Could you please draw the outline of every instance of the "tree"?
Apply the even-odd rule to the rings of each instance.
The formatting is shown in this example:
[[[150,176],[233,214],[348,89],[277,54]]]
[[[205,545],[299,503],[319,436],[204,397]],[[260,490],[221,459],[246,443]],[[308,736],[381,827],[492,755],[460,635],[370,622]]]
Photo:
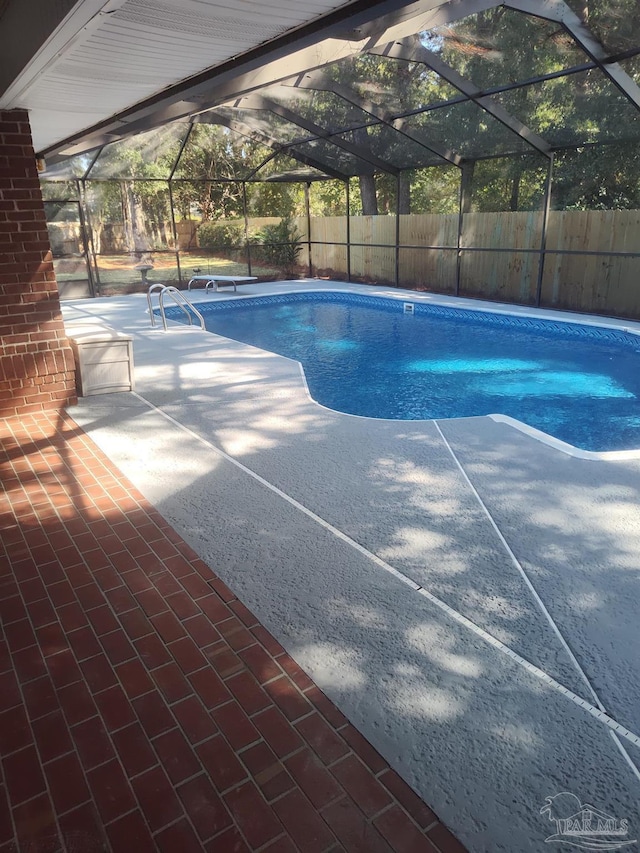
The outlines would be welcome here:
[[[640,209],[640,144],[619,144],[585,147],[560,153],[556,158],[552,191],[552,204],[555,209],[600,209],[604,210],[627,209]]]
[[[265,147],[258,145],[221,125],[201,123],[193,125],[174,175],[175,179],[172,185],[175,205],[184,220],[191,217],[192,204],[197,208],[199,216],[203,222],[216,218],[231,218],[243,215],[243,202],[242,187],[238,180],[248,175],[267,155]]]

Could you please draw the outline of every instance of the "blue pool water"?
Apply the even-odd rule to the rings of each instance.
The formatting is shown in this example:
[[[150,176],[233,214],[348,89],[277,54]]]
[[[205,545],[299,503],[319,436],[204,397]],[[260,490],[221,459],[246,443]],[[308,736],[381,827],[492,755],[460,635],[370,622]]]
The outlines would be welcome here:
[[[312,397],[331,409],[356,415],[403,420],[455,418],[499,413],[508,415],[578,447],[595,451],[640,448],[640,337],[614,330],[436,306],[417,305],[413,316],[404,314],[402,301],[347,294],[314,293],[282,295],[199,305],[210,331],[301,361]],[[166,313],[178,319],[180,311]]]

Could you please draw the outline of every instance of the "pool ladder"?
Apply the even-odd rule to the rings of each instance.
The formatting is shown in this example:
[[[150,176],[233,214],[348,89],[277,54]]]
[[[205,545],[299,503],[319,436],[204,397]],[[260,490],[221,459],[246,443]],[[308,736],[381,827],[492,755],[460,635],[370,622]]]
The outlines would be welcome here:
[[[203,316],[188,298],[179,290],[173,286],[167,286],[160,283],[155,283],[150,286],[147,293],[147,301],[151,324],[154,328],[156,324],[156,317],[153,309],[151,295],[154,291],[159,290],[159,308],[164,330],[167,331],[167,324],[164,303],[164,297],[168,294],[187,317],[190,325],[192,325],[194,315],[199,319],[201,329],[206,330],[205,322]]]

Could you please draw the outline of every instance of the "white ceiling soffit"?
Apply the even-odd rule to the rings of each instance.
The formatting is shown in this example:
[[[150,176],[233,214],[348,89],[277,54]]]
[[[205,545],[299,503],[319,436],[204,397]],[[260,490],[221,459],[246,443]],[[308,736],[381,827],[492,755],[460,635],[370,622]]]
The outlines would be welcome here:
[[[344,5],[335,0],[158,0],[81,0],[2,98],[2,108],[24,108],[29,110],[35,150],[42,150],[117,113],[179,81],[233,58]]]

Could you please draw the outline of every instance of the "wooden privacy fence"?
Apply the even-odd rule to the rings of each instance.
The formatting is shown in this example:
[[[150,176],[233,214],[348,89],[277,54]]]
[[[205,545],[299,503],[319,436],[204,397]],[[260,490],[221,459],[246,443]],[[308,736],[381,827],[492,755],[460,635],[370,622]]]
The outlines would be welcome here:
[[[640,252],[640,210],[624,211],[574,211],[551,214],[547,240],[548,253],[545,262],[542,295],[542,303],[564,308],[640,318],[640,257],[627,257],[605,254],[609,252]],[[552,250],[579,251],[585,250],[604,253],[599,255],[554,254]]]
[[[539,282],[543,228],[543,212],[502,213],[471,213],[463,215],[418,214],[395,216],[364,216],[302,217],[293,220],[304,244],[310,237],[313,272],[377,282],[436,292],[455,293],[459,281],[458,294],[508,302],[535,304],[539,285],[542,306],[640,318],[640,210],[622,211],[552,211],[548,218],[542,278]],[[196,223],[177,223],[178,248],[181,252],[197,248]],[[250,230],[281,221],[276,217],[249,218]],[[305,248],[298,261],[304,265],[308,256]]]
[[[399,286],[455,293],[459,262],[460,295],[528,304],[536,303],[543,224],[543,212],[501,213],[465,213],[461,223],[457,215],[420,214],[401,216],[373,216],[350,217],[347,225],[347,216],[311,218],[312,262],[315,271],[326,270],[337,276],[346,277],[348,270],[346,243],[348,233],[351,241],[350,270],[352,276],[380,282],[396,283],[396,237],[398,238],[397,269]],[[548,218],[540,303],[546,306],[640,318],[640,258],[628,255],[640,252],[640,210],[614,211],[552,211]],[[306,232],[306,222],[300,218],[299,229]]]

